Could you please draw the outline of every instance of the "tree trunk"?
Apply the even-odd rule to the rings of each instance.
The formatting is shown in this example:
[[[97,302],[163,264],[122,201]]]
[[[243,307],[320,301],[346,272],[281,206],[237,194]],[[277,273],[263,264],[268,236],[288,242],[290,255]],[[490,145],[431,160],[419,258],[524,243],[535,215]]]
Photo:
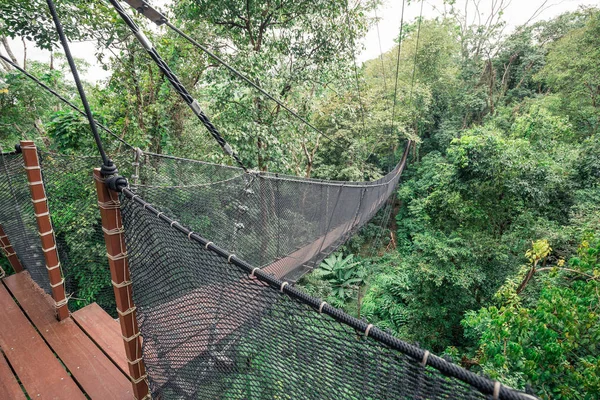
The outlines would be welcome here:
[[[128,56],[130,64],[131,69],[130,70],[131,76],[134,83],[134,87],[136,98],[137,124],[140,130],[143,132],[145,131],[144,117],[143,106],[143,100],[139,83],[139,80],[135,68],[135,57],[132,51],[128,47]]]
[[[26,70],[27,68],[27,44],[25,39],[23,37],[22,39],[23,47],[24,51],[23,60],[23,69]]]
[[[0,59],[0,66],[7,72],[12,70],[12,66],[2,59]]]
[[[6,37],[2,36],[1,38],[0,36],[0,41],[3,45],[6,50],[7,53],[12,62],[18,65],[19,64],[10,46]]]

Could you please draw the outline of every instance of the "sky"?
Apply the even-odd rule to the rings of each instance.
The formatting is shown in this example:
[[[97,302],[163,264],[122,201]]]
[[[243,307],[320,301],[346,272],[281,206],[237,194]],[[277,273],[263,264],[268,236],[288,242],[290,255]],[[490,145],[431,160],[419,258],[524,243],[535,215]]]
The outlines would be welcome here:
[[[600,6],[600,0],[504,0],[509,4],[505,11],[504,16],[507,23],[506,33],[527,22],[534,16],[531,22],[551,18],[567,11],[574,11],[580,6]],[[394,46],[394,40],[399,32],[402,0],[384,0],[384,4],[375,12],[380,21],[367,34],[362,41],[362,50],[357,57],[357,61],[362,62],[377,57],[380,53],[380,42],[383,52],[387,51]],[[71,43],[71,51],[76,57],[85,59],[90,64],[90,68],[81,75],[88,81],[100,83],[110,75],[110,71],[104,71],[97,63],[95,59],[95,43],[89,42]],[[428,18],[434,18],[442,15],[444,8],[444,0],[423,0],[423,17]],[[49,62],[50,56],[49,52],[34,47],[33,43],[28,43],[27,54],[29,59],[45,62]],[[414,20],[420,13],[420,1],[412,0],[410,5],[406,6],[404,16],[405,21]],[[17,58],[22,61],[23,55],[23,45],[21,40],[10,40],[11,47]],[[489,13],[492,3],[498,0],[480,0],[480,11],[485,18]],[[473,0],[456,0],[457,7],[463,10],[466,1],[472,5],[468,10],[468,15],[474,15]],[[158,7],[165,6],[171,0],[154,0],[150,3]],[[542,5],[541,12],[536,13]],[[378,29],[380,40],[378,39]]]

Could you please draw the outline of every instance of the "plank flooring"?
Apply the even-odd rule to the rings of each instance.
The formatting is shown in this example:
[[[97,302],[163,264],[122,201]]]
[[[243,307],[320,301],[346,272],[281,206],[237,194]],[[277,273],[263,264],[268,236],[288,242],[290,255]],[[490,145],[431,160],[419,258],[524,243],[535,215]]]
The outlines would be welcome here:
[[[77,312],[86,319],[86,324],[94,327],[94,338],[72,318],[59,322],[55,319],[52,300],[31,279],[26,271],[3,279],[0,289],[0,355],[0,399],[23,399],[27,396],[32,399],[129,399],[133,397],[131,384],[123,371],[117,365],[127,365],[118,324],[97,305],[87,306],[93,311],[85,311],[87,307]],[[121,348],[117,345],[121,340]]]
[[[118,321],[109,316],[98,304],[94,303],[73,313],[72,318],[80,327],[106,354],[124,373],[128,373],[128,365],[122,338],[121,329]]]
[[[5,358],[3,354],[0,354],[0,399],[26,399],[25,395],[12,371]]]

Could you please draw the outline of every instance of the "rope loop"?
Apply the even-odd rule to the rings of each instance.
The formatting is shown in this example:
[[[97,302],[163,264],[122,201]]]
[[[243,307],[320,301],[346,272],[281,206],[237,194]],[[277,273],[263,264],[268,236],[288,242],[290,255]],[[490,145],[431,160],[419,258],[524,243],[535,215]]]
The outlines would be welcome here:
[[[131,382],[134,384],[137,384],[141,382],[147,378],[147,374],[142,375],[140,378],[137,379],[131,378]]]
[[[492,398],[495,400],[501,399],[500,398],[500,387],[503,385],[499,382],[498,381],[494,382],[494,395]]]
[[[113,287],[117,288],[121,288],[129,286],[133,283],[132,282],[131,280],[126,280],[120,283],[117,283],[112,280],[111,281]]]
[[[214,243],[210,241],[206,243],[205,248],[207,251],[208,249],[211,244],[215,244]]]
[[[61,263],[59,261],[58,264],[56,266],[52,267],[48,267],[48,265],[46,265],[46,269],[49,271],[52,271],[53,270],[61,267]]]
[[[367,338],[369,334],[371,329],[373,328],[373,324],[369,324],[366,329],[364,334],[365,338]]]
[[[230,263],[231,263],[232,256],[233,257],[235,257],[235,254],[230,254],[228,257],[227,262]],[[255,269],[257,269],[256,267]]]
[[[56,245],[55,245],[51,247],[46,249],[42,249],[43,252],[46,253],[50,252],[54,250],[56,250]]]
[[[423,358],[420,364],[423,368],[424,367],[427,365],[428,358],[430,354],[431,353],[427,350],[426,350],[423,356]]]
[[[493,400],[499,400],[499,396],[501,387],[501,383],[499,381],[495,381],[494,383]]]
[[[140,358],[133,360],[127,360],[128,364],[133,365],[138,363],[144,359],[141,356]]]
[[[108,258],[113,261],[117,261],[122,259],[126,259],[127,257],[127,252],[123,252],[116,255],[111,255],[107,253],[106,253]]]
[[[124,311],[120,311],[117,307],[117,311],[120,316],[124,317],[136,311],[136,306],[134,306]]]
[[[58,283],[54,284],[51,283],[49,284],[51,288],[56,288],[64,284],[65,280],[63,277]]]
[[[280,288],[280,292],[283,293],[284,288],[289,284],[286,280],[285,282],[282,283]]]
[[[140,336],[141,333],[138,330],[138,332],[129,337],[126,337],[122,335],[122,339],[127,342],[130,342]]]
[[[124,233],[124,227],[120,227],[112,229],[108,229],[104,227],[102,227],[102,230],[105,234],[110,236],[114,235],[118,235]]]
[[[106,210],[120,209],[120,202],[117,200],[110,200],[106,202],[102,202],[98,201],[98,203],[97,201],[99,208]]]
[[[260,268],[254,268],[251,273],[250,276],[250,278],[255,278],[255,272],[258,270],[260,270]]]
[[[191,242],[192,238],[191,240],[191,235],[195,233],[192,231],[190,231],[187,236],[188,240],[190,240]]]
[[[318,310],[319,313],[322,314],[323,308],[327,303],[324,301],[322,302],[321,303]]]
[[[68,304],[69,298],[70,297],[65,297],[64,299],[58,302],[54,302],[54,307],[57,309],[62,307]]]
[[[41,237],[49,235],[54,233],[53,229],[52,229],[48,231],[43,233],[38,231],[38,235]]]

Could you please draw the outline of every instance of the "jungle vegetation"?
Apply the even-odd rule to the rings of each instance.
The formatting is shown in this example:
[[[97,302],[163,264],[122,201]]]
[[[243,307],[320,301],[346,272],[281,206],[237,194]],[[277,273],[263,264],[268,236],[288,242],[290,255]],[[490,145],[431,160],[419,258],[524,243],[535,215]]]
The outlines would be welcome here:
[[[380,2],[368,0],[348,5],[345,0],[247,2],[239,0],[181,0],[167,10],[175,23],[269,92],[275,94],[334,140],[321,136],[227,72],[214,61],[168,30],[153,28],[137,17],[157,48],[248,165],[262,170],[337,180],[370,180],[380,178],[397,160],[408,137],[416,142],[396,194],[370,224],[300,283],[308,291],[405,339],[452,358],[457,363],[548,399],[591,399],[600,397],[600,9],[585,8],[507,31],[500,8],[486,22],[470,23],[450,1],[443,17],[406,21],[394,48],[361,65],[355,63],[359,40],[376,21],[371,15]],[[111,8],[100,1],[58,1],[71,39],[97,42],[97,60],[110,74],[107,80],[85,83],[95,115],[128,142],[144,150],[230,164]],[[95,154],[87,122],[5,63],[0,63],[0,143],[6,150],[24,137],[57,152]],[[0,50],[35,76],[80,104],[42,1],[7,0],[0,3]],[[50,64],[13,57],[8,38],[25,38],[54,53]],[[116,152],[118,144],[113,141],[109,149]]]

